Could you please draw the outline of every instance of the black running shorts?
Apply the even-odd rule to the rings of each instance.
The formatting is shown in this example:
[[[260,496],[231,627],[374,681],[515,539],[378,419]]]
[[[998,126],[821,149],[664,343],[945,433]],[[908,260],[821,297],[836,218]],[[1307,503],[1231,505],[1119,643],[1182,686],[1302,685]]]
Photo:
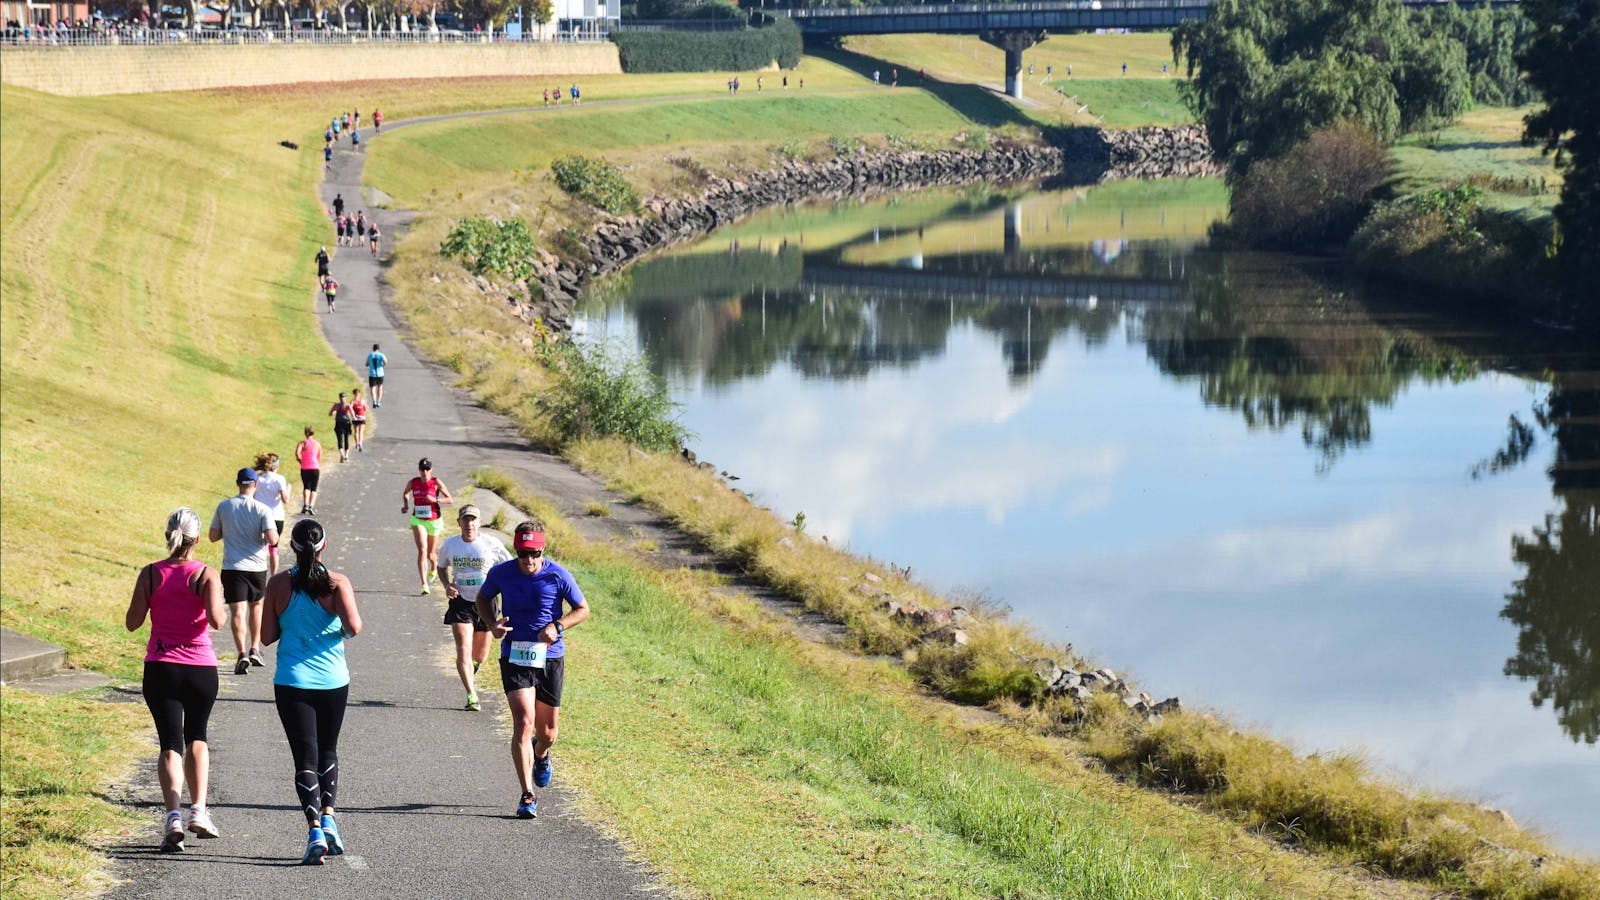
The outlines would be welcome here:
[[[541,669],[514,665],[502,658],[500,662],[503,689],[507,694],[519,690],[534,689],[537,702],[553,707],[559,707],[564,683],[564,657],[546,660],[545,667]]]
[[[225,602],[230,604],[248,601],[258,601],[263,598],[269,575],[267,571],[252,572],[229,569],[224,569],[220,572]]]
[[[489,628],[481,622],[476,612],[475,604],[463,597],[448,600],[448,607],[442,623],[447,625],[462,624],[473,624],[475,632],[488,632]]]

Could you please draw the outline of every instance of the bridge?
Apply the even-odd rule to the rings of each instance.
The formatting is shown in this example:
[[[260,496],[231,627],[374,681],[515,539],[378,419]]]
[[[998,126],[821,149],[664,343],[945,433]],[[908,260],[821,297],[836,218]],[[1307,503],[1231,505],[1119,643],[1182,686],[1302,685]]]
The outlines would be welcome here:
[[[1004,51],[1005,93],[1020,100],[1022,93],[1022,53],[1052,32],[1079,32],[1099,29],[1170,30],[1185,21],[1205,17],[1212,0],[1045,0],[1019,3],[972,3],[791,9],[772,12],[790,17],[806,36],[826,37],[902,33],[939,33],[972,34]],[[1429,8],[1449,1],[1468,6],[1487,4],[1495,8],[1515,4],[1519,0],[1401,0],[1409,8]]]

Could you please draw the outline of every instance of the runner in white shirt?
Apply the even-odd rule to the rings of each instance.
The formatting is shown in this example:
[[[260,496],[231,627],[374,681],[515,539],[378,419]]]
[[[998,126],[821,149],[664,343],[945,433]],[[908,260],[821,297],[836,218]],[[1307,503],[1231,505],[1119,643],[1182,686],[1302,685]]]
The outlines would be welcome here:
[[[448,605],[443,623],[451,627],[455,644],[457,672],[468,695],[465,709],[475,711],[481,708],[475,689],[475,674],[488,654],[491,636],[488,627],[479,619],[474,604],[478,588],[491,566],[512,560],[511,554],[498,538],[480,533],[479,525],[480,513],[475,504],[462,507],[457,517],[462,532],[445,540],[437,554]],[[468,651],[470,639],[470,666]]]
[[[275,522],[277,534],[281,538],[285,533],[286,510],[284,501],[293,495],[289,483],[279,472],[279,455],[268,452],[257,455],[254,467],[258,474],[255,499],[268,507]],[[277,573],[279,560],[279,546],[275,544],[268,548],[269,556],[269,575]]]

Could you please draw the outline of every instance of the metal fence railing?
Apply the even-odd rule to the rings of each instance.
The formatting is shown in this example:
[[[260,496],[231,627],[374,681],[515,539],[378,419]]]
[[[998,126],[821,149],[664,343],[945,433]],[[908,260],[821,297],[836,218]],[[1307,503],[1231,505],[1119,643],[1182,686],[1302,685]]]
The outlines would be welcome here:
[[[503,32],[421,31],[308,29],[206,29],[194,30],[143,28],[111,29],[66,28],[6,28],[0,34],[0,47],[38,49],[62,47],[115,46],[345,44],[389,43],[397,44],[602,43],[609,40],[608,29],[600,28],[577,31],[559,31],[551,24],[542,38],[530,29],[514,39]]]

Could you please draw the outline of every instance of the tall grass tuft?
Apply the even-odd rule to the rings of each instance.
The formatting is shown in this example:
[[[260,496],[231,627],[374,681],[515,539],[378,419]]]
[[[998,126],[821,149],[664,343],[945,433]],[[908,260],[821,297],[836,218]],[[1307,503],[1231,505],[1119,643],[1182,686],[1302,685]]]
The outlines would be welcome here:
[[[565,341],[548,346],[543,352],[543,360],[554,376],[552,385],[535,399],[536,408],[548,418],[557,437],[564,443],[593,437],[615,437],[649,450],[674,451],[691,435],[676,419],[677,407],[662,381],[648,370],[641,358],[614,344],[579,345]]]

